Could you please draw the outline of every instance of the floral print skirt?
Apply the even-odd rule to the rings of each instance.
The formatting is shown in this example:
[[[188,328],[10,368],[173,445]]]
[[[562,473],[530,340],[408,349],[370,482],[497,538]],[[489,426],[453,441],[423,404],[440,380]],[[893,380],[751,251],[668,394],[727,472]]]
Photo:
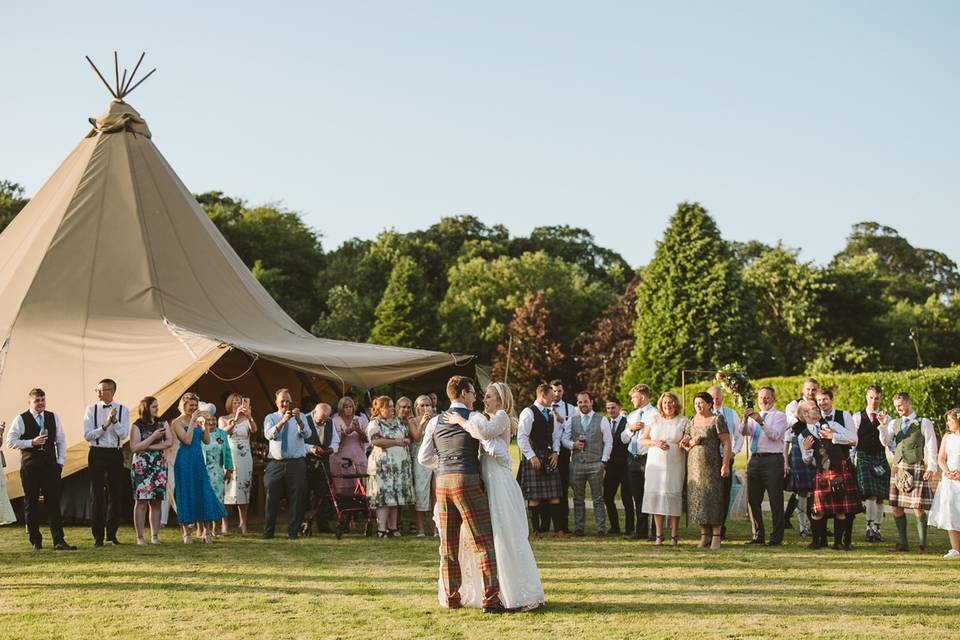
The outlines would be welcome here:
[[[164,451],[145,451],[133,455],[131,472],[134,488],[134,496],[136,500],[161,500],[166,496],[167,476],[167,466]]]

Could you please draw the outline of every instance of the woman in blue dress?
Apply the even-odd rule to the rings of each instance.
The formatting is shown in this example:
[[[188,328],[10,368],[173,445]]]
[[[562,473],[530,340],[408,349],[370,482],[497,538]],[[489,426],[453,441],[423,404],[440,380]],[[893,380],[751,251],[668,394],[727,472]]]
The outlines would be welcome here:
[[[210,444],[210,432],[198,424],[201,416],[196,395],[188,392],[181,400],[181,408],[183,416],[190,416],[188,421],[180,417],[172,423],[172,428],[180,444],[174,468],[177,516],[182,528],[184,544],[192,543],[191,525],[199,525],[204,542],[212,543],[212,532],[206,527],[207,522],[219,520],[225,516],[225,508],[214,492],[208,475],[203,445]]]

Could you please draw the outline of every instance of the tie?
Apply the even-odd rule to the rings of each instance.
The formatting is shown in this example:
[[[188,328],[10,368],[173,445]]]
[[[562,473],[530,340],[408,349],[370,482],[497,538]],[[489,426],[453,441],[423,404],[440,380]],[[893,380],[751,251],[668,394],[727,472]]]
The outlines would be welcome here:
[[[631,439],[630,444],[628,448],[629,453],[634,456],[639,455],[639,438],[643,431],[641,430],[636,431]],[[641,410],[638,416],[637,420],[642,422],[643,414],[643,410]]]
[[[290,421],[284,426],[284,430],[281,434],[281,458],[288,458],[288,435],[291,428]]]
[[[909,430],[910,424],[910,418],[906,416],[903,420],[901,431],[905,433]]]
[[[545,419],[549,422],[551,417],[549,409],[545,407],[542,410],[543,415]]]
[[[41,430],[45,429],[44,419],[44,415],[45,414],[41,413],[37,415],[37,421],[41,429]]]
[[[103,404],[101,408],[108,409],[112,407],[112,404]]]
[[[873,411],[871,411],[869,415],[872,424],[876,426],[878,422],[877,412]]]
[[[756,454],[758,451],[759,442],[760,438],[760,429],[758,424],[755,433],[751,440],[751,454]],[[761,414],[761,420],[765,422],[767,413],[764,410]]]

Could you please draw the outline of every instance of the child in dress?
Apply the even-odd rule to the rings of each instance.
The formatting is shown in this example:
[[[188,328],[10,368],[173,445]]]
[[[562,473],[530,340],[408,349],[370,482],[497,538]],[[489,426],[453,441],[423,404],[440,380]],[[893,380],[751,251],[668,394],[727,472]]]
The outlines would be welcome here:
[[[944,435],[938,457],[938,465],[943,477],[937,488],[928,518],[928,524],[948,531],[951,547],[944,558],[960,558],[960,409],[954,408],[946,413],[948,433]]]

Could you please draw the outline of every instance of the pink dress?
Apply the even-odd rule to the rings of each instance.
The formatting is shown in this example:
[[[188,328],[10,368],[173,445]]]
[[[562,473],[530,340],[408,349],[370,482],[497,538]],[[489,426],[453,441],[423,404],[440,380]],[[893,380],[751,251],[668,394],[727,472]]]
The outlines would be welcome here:
[[[360,433],[353,432],[348,435],[345,434],[346,425],[340,415],[336,413],[331,420],[340,438],[340,444],[338,452],[332,455],[330,461],[330,467],[335,489],[338,494],[352,494],[356,486],[356,480],[336,477],[343,474],[367,474],[367,442]],[[357,419],[364,434],[369,421],[362,415],[357,415]]]

